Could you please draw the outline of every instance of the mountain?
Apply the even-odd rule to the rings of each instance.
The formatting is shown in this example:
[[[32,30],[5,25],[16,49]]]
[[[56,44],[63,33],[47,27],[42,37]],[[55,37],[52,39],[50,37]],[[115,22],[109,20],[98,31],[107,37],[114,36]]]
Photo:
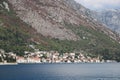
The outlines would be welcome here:
[[[70,29],[66,29],[63,24],[68,23],[66,24],[79,25],[88,26],[93,28],[96,29],[101,28],[103,29],[99,29],[104,32],[104,31],[111,35],[112,37],[115,36],[111,34],[113,32],[108,32],[111,30],[108,30],[103,27],[99,23],[92,21],[92,19],[86,16],[88,10],[82,6],[81,5],[77,6],[78,4],[76,6],[72,5],[76,2],[75,1],[65,0],[61,1],[53,0],[33,0],[35,1],[31,0],[8,0],[13,6],[17,14],[20,18],[22,20],[36,29],[38,33],[40,33],[44,36],[55,38],[57,38],[63,40],[67,39],[68,40],[78,40],[79,38],[79,36],[78,36],[71,31]],[[79,9],[78,11],[76,7],[80,8]],[[78,14],[81,12],[82,12],[82,14]]]
[[[0,3],[0,27],[1,25],[0,34],[0,48],[4,49],[5,51],[9,52],[11,51],[16,53],[19,55],[23,55],[25,50],[26,51],[30,51],[34,50],[28,45],[33,45],[37,48],[41,50],[47,50],[45,51],[51,50],[55,50],[61,52],[61,53],[66,52],[71,52],[75,51],[78,52],[82,52],[93,57],[98,56],[100,56],[105,59],[113,59],[119,61],[120,59],[118,56],[120,55],[120,49],[119,51],[120,46],[119,41],[120,39],[117,34],[114,33],[114,32],[107,28],[101,23],[93,18],[92,18],[91,14],[95,14],[93,12],[81,5],[77,3],[73,0],[1,0]]]
[[[120,34],[120,9],[110,9],[106,10],[98,11],[96,16],[95,16],[97,20],[98,20],[105,24],[106,26],[107,24],[107,27],[116,32]]]

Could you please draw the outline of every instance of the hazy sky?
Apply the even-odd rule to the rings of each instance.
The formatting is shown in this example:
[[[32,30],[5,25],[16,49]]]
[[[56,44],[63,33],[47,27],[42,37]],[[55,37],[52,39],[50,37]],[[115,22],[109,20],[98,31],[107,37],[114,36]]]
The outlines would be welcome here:
[[[120,10],[120,0],[74,0],[80,3],[86,7],[93,10],[104,9],[118,9],[119,8]]]

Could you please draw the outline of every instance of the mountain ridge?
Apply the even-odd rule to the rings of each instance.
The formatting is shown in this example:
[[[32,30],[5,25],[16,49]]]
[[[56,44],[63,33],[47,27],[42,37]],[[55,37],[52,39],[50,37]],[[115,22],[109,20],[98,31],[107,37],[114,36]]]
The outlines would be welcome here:
[[[120,34],[120,26],[119,28],[120,24],[120,14],[119,16],[120,12],[120,9],[108,9],[104,10],[96,12],[96,16],[93,17],[96,18],[96,19],[104,24],[109,28],[115,32],[118,32],[116,33]]]

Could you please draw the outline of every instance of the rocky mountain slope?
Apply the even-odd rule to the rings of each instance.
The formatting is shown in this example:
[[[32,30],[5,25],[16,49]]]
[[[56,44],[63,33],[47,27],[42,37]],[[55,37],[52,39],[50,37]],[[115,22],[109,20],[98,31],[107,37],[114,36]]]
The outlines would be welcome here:
[[[5,51],[12,51],[20,55],[24,54],[24,51],[28,50],[28,51],[32,49],[28,45],[33,45],[37,48],[41,50],[56,50],[62,53],[64,52],[68,52],[79,51],[77,52],[83,51],[88,54],[94,57],[95,56],[101,56],[106,59],[113,59],[119,60],[119,58],[116,58],[119,54],[116,53],[119,52],[120,45],[119,44],[119,37],[113,32],[109,29],[105,27],[105,26],[94,19],[92,17],[90,14],[94,14],[88,9],[87,9],[81,5],[72,0],[1,0],[0,3],[0,22],[1,26],[0,33],[0,48],[5,49]],[[108,57],[105,56],[108,55]],[[118,54],[116,55],[113,54]]]
[[[109,30],[104,27],[103,26],[103,25],[96,22],[89,17],[88,18],[87,14],[89,11],[89,10],[78,4],[75,1],[71,0],[38,0],[8,0],[13,6],[13,7],[17,14],[20,18],[22,20],[30,25],[37,30],[37,32],[42,34],[44,36],[55,38],[57,38],[63,40],[67,39],[68,40],[79,40],[79,36],[73,33],[70,29],[66,29],[63,25],[64,25],[64,23],[75,25],[80,25],[87,26],[91,27],[95,29],[100,29],[98,30],[102,31],[108,35],[115,39],[115,35]],[[79,14],[80,13],[82,14]]]

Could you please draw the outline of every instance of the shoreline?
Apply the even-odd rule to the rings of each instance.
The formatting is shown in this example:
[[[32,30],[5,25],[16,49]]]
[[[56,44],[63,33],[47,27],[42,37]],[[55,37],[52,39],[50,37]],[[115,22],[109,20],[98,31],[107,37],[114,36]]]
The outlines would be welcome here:
[[[26,64],[81,64],[81,63],[86,64],[98,64],[111,63],[120,63],[118,62],[102,62],[98,63],[94,62],[96,63],[92,62],[94,63],[87,62],[89,63],[82,62],[80,63],[4,63],[0,63],[0,67],[2,65],[13,65]]]
[[[111,63],[120,63],[118,62],[97,62],[99,63],[95,62],[85,62],[73,63],[62,62],[60,63],[16,63],[19,64],[82,64],[80,63],[87,64],[98,64]]]
[[[18,63],[0,63],[0,65],[18,65]]]

